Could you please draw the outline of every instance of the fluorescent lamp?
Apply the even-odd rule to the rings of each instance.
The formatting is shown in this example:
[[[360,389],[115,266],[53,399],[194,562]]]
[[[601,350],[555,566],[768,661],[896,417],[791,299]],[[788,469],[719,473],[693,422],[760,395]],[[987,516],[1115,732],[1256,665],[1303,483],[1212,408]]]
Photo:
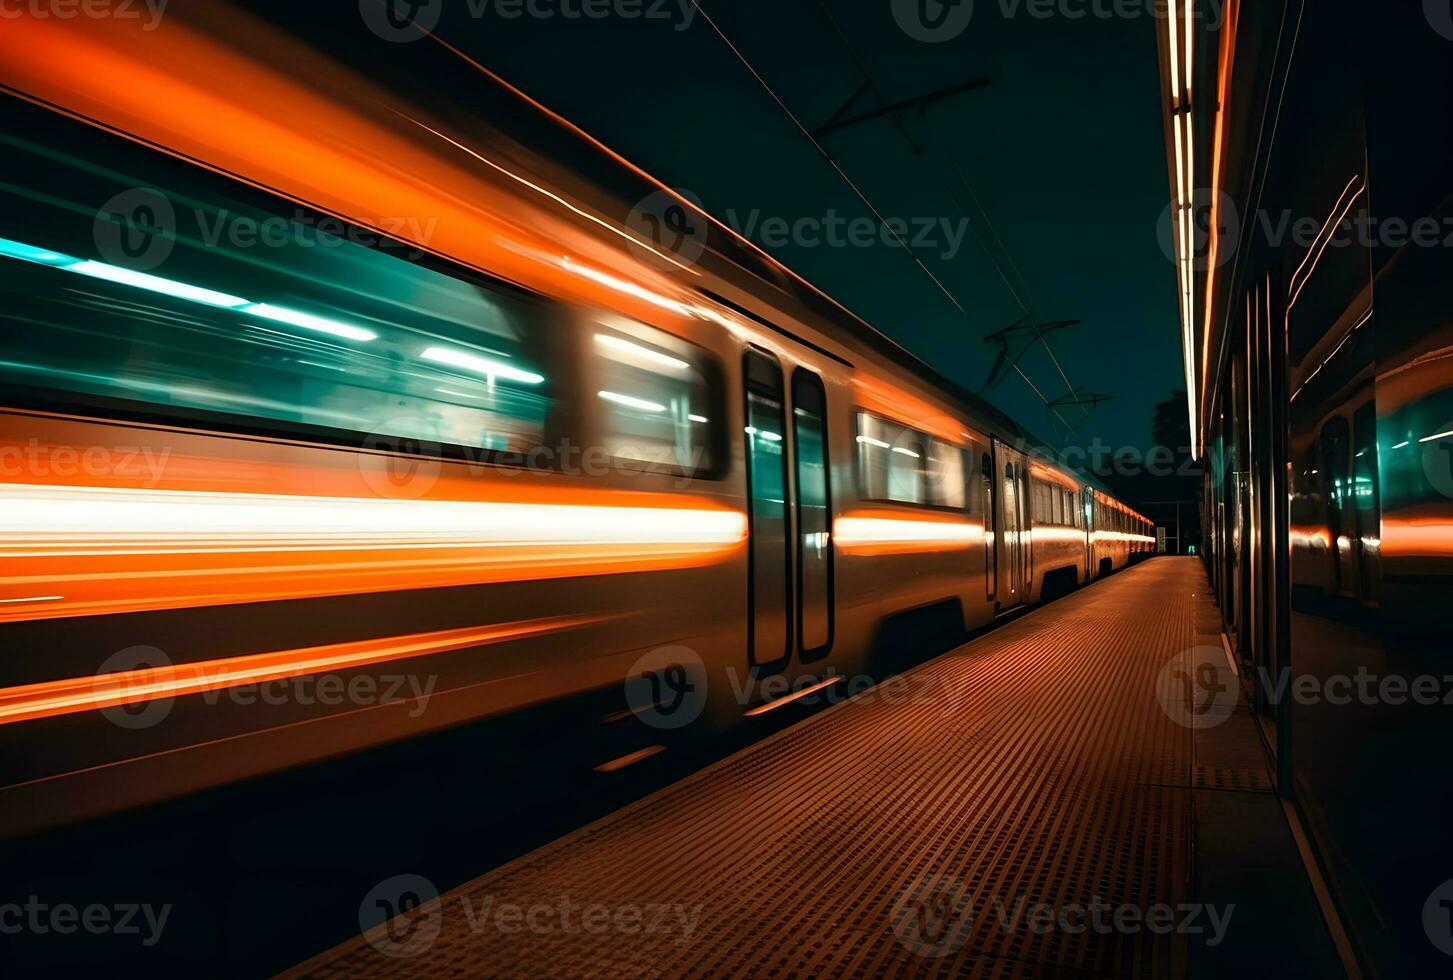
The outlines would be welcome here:
[[[492,378],[500,378],[533,385],[542,383],[545,379],[542,375],[513,367],[502,362],[450,348],[432,347],[422,352],[421,359],[470,371]]]
[[[594,338],[599,345],[657,365],[669,367],[678,370],[688,370],[691,364],[683,360],[631,342],[612,335],[598,334]]]
[[[241,311],[248,314],[318,332],[352,340],[365,342],[377,339],[377,334],[371,331],[337,321],[266,303],[254,303],[244,307]]]
[[[174,297],[211,306],[233,309],[247,305],[249,301],[243,298],[103,263],[83,259],[66,266],[67,270],[95,278],[131,286]]]
[[[610,391],[603,390],[598,392],[598,397],[609,402],[647,412],[657,413],[666,411],[666,406],[643,399]]]

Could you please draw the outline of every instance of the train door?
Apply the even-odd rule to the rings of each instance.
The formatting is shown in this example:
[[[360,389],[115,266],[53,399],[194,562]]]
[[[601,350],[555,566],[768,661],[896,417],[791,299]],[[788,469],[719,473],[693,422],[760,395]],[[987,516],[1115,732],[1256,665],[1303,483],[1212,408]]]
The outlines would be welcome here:
[[[1087,583],[1094,579],[1096,574],[1094,546],[1094,520],[1095,516],[1094,499],[1094,490],[1090,487],[1085,487],[1082,492],[1079,504],[1081,511],[1080,525],[1085,529],[1085,544],[1084,575],[1083,580]]]
[[[1022,454],[996,442],[995,447],[996,480],[1000,491],[996,496],[998,535],[996,541],[998,574],[997,605],[999,609],[1010,609],[1023,603],[1028,599],[1030,570],[1030,546],[1029,523],[1027,519],[1028,487],[1027,461]]]
[[[748,659],[753,668],[778,669],[786,665],[792,650],[792,603],[793,595],[792,556],[788,538],[790,530],[788,459],[786,449],[785,398],[783,374],[777,359],[757,350],[748,350],[744,356],[745,430],[749,532],[748,587]]]
[[[801,661],[808,662],[824,658],[830,651],[834,634],[832,518],[830,472],[825,388],[818,374],[799,367],[792,376],[792,452],[794,479],[797,551],[796,586],[797,640]]]

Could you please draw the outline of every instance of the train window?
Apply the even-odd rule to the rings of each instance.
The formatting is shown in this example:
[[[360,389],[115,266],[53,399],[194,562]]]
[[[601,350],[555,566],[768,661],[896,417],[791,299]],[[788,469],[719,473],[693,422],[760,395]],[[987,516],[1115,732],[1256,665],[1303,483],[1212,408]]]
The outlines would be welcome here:
[[[1047,486],[1038,480],[1031,479],[1031,517],[1037,523],[1047,523],[1049,510],[1047,499]]]
[[[704,351],[656,329],[633,323],[608,324],[595,324],[591,345],[597,370],[586,390],[594,390],[603,447],[616,459],[647,463],[649,467],[691,472],[709,470],[713,409]]]
[[[867,413],[859,413],[857,417],[858,434],[856,438],[860,480],[863,495],[866,499],[885,500],[890,498],[889,483],[890,462],[896,442],[901,436],[902,428]]]
[[[962,511],[968,507],[967,468],[963,450],[949,443],[866,412],[859,412],[858,417],[857,451],[860,486],[864,499],[928,506]]]
[[[929,443],[928,489],[930,502],[936,506],[962,510],[967,506],[964,456],[962,449],[937,439],[931,439]]]
[[[860,477],[865,498],[915,504],[927,503],[927,481],[926,440],[917,433],[900,425],[866,413],[859,413],[857,443]]]
[[[552,429],[562,418],[562,310],[554,304],[489,281],[440,271],[407,246],[292,206],[214,173],[8,99],[0,112],[6,176],[0,198],[0,315],[7,350],[0,360],[0,381],[18,397],[84,407],[131,406],[132,414],[234,428],[355,441],[359,433],[416,447],[418,443],[523,454],[560,438]]]

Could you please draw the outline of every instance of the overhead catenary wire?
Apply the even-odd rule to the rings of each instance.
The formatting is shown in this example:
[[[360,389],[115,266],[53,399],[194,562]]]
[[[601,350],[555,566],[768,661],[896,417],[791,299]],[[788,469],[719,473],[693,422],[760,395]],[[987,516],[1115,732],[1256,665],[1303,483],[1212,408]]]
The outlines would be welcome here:
[[[1038,325],[1044,318],[1027,280],[1022,274],[965,174],[955,154],[949,149],[948,155],[959,180],[970,195],[989,232],[1029,298],[1028,305],[1024,302],[972,221],[970,225],[984,250],[1023,312],[1033,316],[1036,340],[1044,349],[1071,395],[1075,394],[1075,389],[1057,356]],[[880,99],[884,98],[866,62],[853,44],[827,4],[826,0],[818,0],[818,5],[869,87]],[[923,151],[895,114],[892,117],[895,126],[917,155]],[[969,214],[951,190],[950,195],[963,213]],[[1088,407],[1081,405],[1086,421],[1091,417]],[[1052,411],[1055,406],[1047,399],[1042,399]],[[1073,430],[1061,415],[1060,420]]]
[[[777,93],[750,61],[701,5],[700,0],[693,0],[693,7],[732,53],[755,79],[830,167],[836,172],[894,240],[962,315],[968,317],[968,311],[952,292],[913,251],[908,244],[888,222],[866,194],[852,179]],[[1073,434],[1074,428],[1057,409],[1049,406],[1049,400],[1017,364],[1015,370],[1040,400],[1046,405],[1065,427],[1069,434]]]

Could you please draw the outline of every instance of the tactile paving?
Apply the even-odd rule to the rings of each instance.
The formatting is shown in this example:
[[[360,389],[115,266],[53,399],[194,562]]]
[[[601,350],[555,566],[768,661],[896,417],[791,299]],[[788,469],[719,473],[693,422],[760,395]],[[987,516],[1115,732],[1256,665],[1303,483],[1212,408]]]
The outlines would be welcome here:
[[[1192,733],[1156,700],[1160,670],[1196,643],[1196,590],[1205,584],[1195,559],[1156,559],[1070,596],[912,671],[907,697],[864,697],[833,708],[455,890],[436,906],[438,934],[413,956],[387,956],[362,936],[300,966],[297,974],[329,978],[372,976],[744,976],[786,978],[825,976],[1152,977],[1178,975],[1184,959],[1177,936],[1130,928],[1080,929],[1077,908],[1148,908],[1187,900],[1191,827],[1190,787],[1217,774],[1192,772]],[[510,931],[478,909],[557,907],[563,902],[626,914],[599,931],[564,927],[557,912]],[[680,918],[634,927],[633,908],[647,918],[663,908],[697,916],[689,936]],[[1068,916],[1046,930],[1024,912],[1039,904]]]

